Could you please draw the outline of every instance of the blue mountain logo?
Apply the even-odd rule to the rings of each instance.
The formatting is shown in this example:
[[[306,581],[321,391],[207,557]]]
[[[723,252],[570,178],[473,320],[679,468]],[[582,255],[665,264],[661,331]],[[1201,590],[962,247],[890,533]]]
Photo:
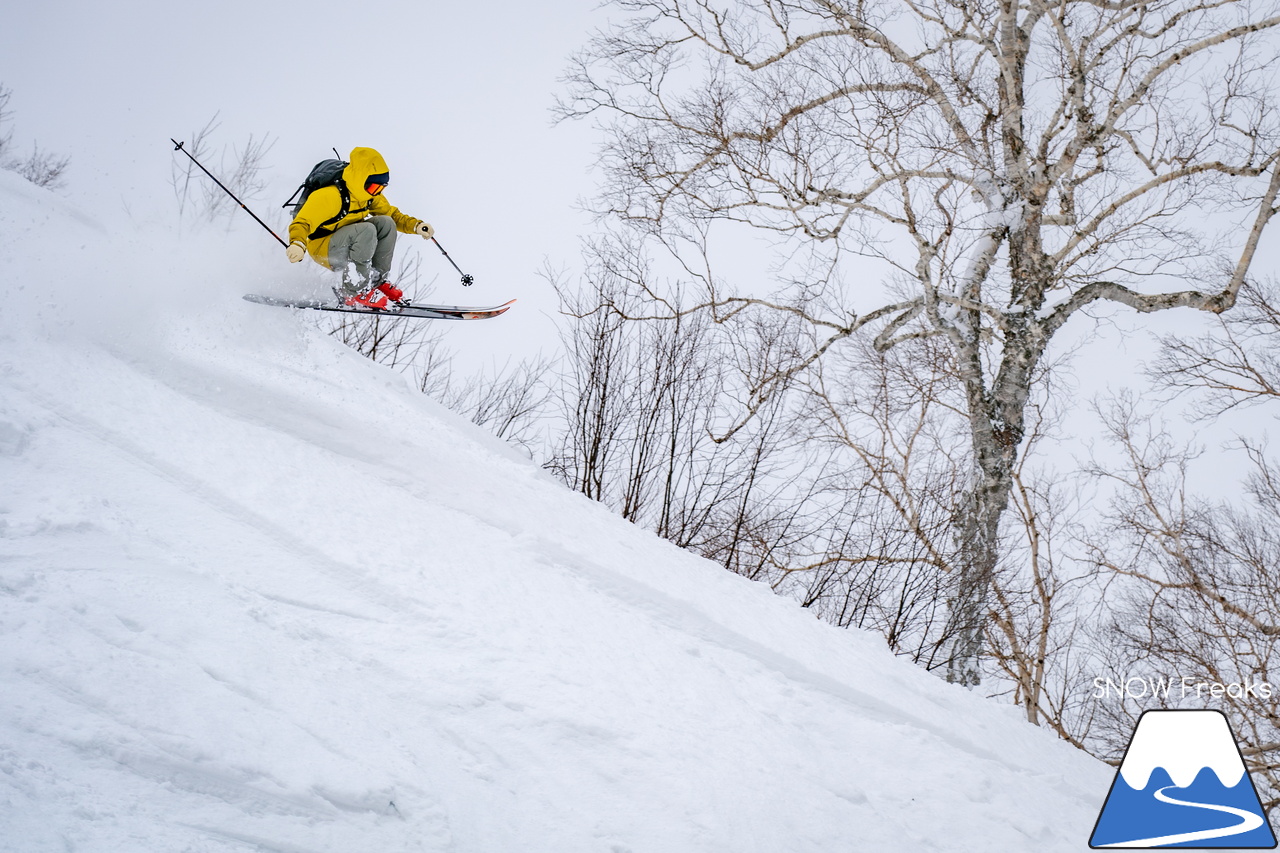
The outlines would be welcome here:
[[[1273,849],[1278,846],[1225,715],[1215,710],[1152,710],[1143,713],[1100,814],[1090,841],[1090,848],[1202,848]]]

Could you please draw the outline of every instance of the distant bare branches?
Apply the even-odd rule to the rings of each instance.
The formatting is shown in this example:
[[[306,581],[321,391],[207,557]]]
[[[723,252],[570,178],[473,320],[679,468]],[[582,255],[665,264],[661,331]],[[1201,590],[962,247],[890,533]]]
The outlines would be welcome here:
[[[1239,309],[1218,318],[1214,331],[1195,338],[1171,335],[1163,337],[1161,354],[1148,373],[1159,385],[1182,392],[1195,392],[1200,416],[1210,419],[1238,407],[1280,398],[1280,353],[1275,345],[1280,338],[1280,297],[1274,282],[1259,282],[1242,293]]]
[[[265,188],[266,157],[275,143],[268,134],[260,138],[250,135],[241,147],[221,145],[215,152],[213,138],[221,124],[216,113],[202,128],[193,132],[183,147],[192,157],[174,158],[171,164],[171,178],[180,216],[191,216],[198,220],[212,223],[224,218],[230,223],[237,207],[231,197],[200,171],[191,158],[198,160],[214,173],[223,184],[243,202],[252,202]]]
[[[1188,472],[1197,451],[1180,445],[1154,420],[1139,413],[1132,398],[1113,402],[1103,413],[1115,447],[1120,450],[1124,465],[1096,470],[1097,475],[1117,485],[1110,524],[1090,537],[1090,558],[1099,570],[1113,577],[1110,626],[1105,641],[1129,672],[1144,671],[1207,685],[1280,684],[1280,576],[1280,473],[1259,448],[1250,448],[1251,473],[1248,477],[1245,506],[1196,497],[1188,485]],[[1273,698],[1235,688],[1204,695],[1197,690],[1190,699],[1198,707],[1209,698],[1229,715],[1267,808],[1280,804],[1280,723]],[[1113,740],[1122,745],[1130,719],[1120,718]],[[1175,689],[1171,704],[1188,701]]]
[[[554,361],[546,356],[513,363],[491,372],[483,371],[461,380],[450,372],[447,382],[440,383],[435,393],[425,390],[452,410],[461,414],[499,438],[520,447],[532,458],[542,449],[543,436],[541,429],[551,393],[549,377],[554,369]]]
[[[12,141],[13,129],[4,130],[5,126],[12,120],[12,113],[7,107],[13,92],[0,84],[0,168],[18,173],[33,184],[49,189],[57,189],[65,185],[65,174],[71,162],[70,156],[59,155],[40,149],[39,144],[33,143],[31,153],[25,157],[12,155]]]

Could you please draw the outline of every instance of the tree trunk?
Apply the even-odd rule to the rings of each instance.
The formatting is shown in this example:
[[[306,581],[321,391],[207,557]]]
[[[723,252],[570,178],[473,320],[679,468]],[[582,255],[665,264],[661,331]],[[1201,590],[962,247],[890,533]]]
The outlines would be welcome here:
[[[987,619],[990,611],[989,601],[998,555],[997,539],[999,520],[1009,496],[1008,484],[992,478],[991,473],[980,470],[974,473],[976,481],[961,512],[960,527],[960,563],[957,567],[953,593],[948,602],[949,616],[945,632],[950,648],[947,658],[947,681],[968,686],[977,685],[980,681],[979,663]]]
[[[989,382],[982,365],[981,345],[976,335],[960,345],[960,372],[966,389],[973,455],[973,479],[963,505],[958,509],[958,558],[946,634],[947,681],[972,686],[979,683],[984,632],[992,611],[989,602],[999,554],[999,526],[1013,488],[1013,474],[1024,435],[1024,417],[1036,371],[1048,337],[1042,322],[1033,318],[1043,303],[1052,268],[1042,249],[1040,211],[1044,197],[1033,188],[1018,188],[1024,190],[1024,221],[1007,235],[1012,283],[1010,311],[1006,312],[1002,358],[996,376]]]

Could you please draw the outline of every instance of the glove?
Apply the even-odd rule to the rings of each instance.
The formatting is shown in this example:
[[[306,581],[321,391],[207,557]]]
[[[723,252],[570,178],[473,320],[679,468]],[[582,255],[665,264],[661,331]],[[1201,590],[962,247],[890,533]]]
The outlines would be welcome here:
[[[426,239],[431,239],[434,235],[434,228],[429,224],[425,222],[421,222],[415,227],[414,232]]]
[[[291,263],[296,263],[302,261],[306,255],[306,248],[304,244],[295,240],[287,246],[286,251],[288,259]]]

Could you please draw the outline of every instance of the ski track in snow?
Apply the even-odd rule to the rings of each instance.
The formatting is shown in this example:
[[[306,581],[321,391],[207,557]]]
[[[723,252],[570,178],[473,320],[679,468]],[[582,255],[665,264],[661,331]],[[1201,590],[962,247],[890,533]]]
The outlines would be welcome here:
[[[787,677],[855,705],[861,711],[887,723],[912,726],[982,760],[1006,763],[996,752],[978,746],[921,718],[829,677],[816,673],[746,637],[706,619],[706,615],[650,586],[629,580],[618,574],[599,571],[589,558],[541,537],[524,539],[543,566],[561,570],[567,569],[628,606],[643,608],[657,623],[740,654]],[[100,424],[91,424],[65,411],[57,411],[61,417],[121,451],[225,515],[258,530],[314,566],[330,563],[330,573],[339,578],[351,575],[351,566],[331,563],[325,556],[294,536],[139,449],[131,441]],[[182,393],[197,403],[260,428],[278,428],[278,424],[262,416],[263,408],[245,407],[243,398],[238,398],[234,407],[213,406],[212,396],[190,392],[191,387],[209,387],[216,379],[183,371],[181,388],[168,381],[165,386]],[[386,485],[421,497],[415,485],[426,481],[383,473],[379,477]],[[478,525],[503,530],[476,511],[468,514]],[[334,444],[316,439],[315,444],[334,451]],[[145,368],[139,371],[158,381],[160,376]],[[350,458],[361,458],[354,447],[346,449]],[[308,605],[323,612],[330,608]]]
[[[981,760],[997,762],[1019,770],[993,750],[983,748],[920,717],[828,676],[814,671],[796,661],[709,619],[695,608],[664,594],[660,590],[618,575],[599,571],[580,556],[549,542],[537,541],[533,546],[541,561],[550,567],[571,569],[590,584],[628,606],[642,611],[663,628],[683,633],[701,643],[707,643],[742,656],[790,681],[805,685],[855,707],[864,716],[895,725],[913,727]]]
[[[488,523],[476,508],[465,512],[470,524],[497,532],[531,555],[545,571],[559,572],[639,613],[666,632],[686,635],[691,647],[712,648],[750,660],[756,669],[771,671],[776,680],[816,692],[856,708],[859,715],[900,731],[896,737],[912,742],[936,738],[944,744],[966,752],[979,761],[1008,765],[995,750],[979,747],[914,714],[818,672],[714,620],[694,606],[619,573],[603,570],[597,560],[548,538],[523,532],[521,524],[503,530]],[[28,389],[22,389],[55,420],[109,450],[204,505],[233,524],[250,529],[276,547],[349,588],[359,588],[359,602],[375,604],[375,612],[354,614],[364,621],[383,621],[407,603],[395,587],[384,586],[362,569],[332,558],[281,526],[214,487],[139,446],[135,441],[86,415],[71,410]],[[236,780],[199,773],[182,764],[149,759],[116,758],[137,775],[187,791],[262,812],[297,816],[298,799],[266,797],[255,787]],[[430,500],[433,492],[401,474],[390,474],[374,463],[373,476],[387,489],[407,491],[420,500]],[[205,675],[229,691],[265,709],[272,709],[270,700],[205,667]],[[609,728],[591,729],[572,721],[548,722],[565,728],[557,738],[611,738]],[[460,752],[472,754],[477,767],[503,762],[500,756],[484,751],[477,752],[466,737],[449,739]],[[304,609],[352,618],[329,605],[306,603]],[[863,794],[846,798],[855,806],[869,803]],[[256,836],[219,833],[233,840],[252,839]],[[316,738],[322,748],[340,753],[336,746]],[[276,601],[286,597],[260,593],[263,600]],[[250,417],[245,420],[262,428],[262,418]],[[244,418],[244,412],[232,412],[231,416]],[[253,840],[264,849],[278,849]]]
[[[283,526],[248,509],[245,505],[147,451],[126,436],[101,423],[76,413],[32,389],[16,387],[17,391],[26,395],[68,426],[101,443],[140,466],[149,470],[159,479],[202,502],[215,512],[240,525],[252,529],[277,546],[293,554],[310,567],[320,567],[331,577],[352,587],[358,582],[362,595],[367,595],[371,586],[378,588],[377,578],[354,566],[335,560]],[[402,591],[382,586],[380,602],[396,609],[403,606]],[[315,609],[327,609],[316,604]]]
[[[800,681],[850,703],[883,721],[914,726],[979,759],[1005,763],[996,752],[978,746],[940,727],[833,679],[814,672],[756,642],[706,619],[706,615],[648,585],[630,580],[619,574],[602,571],[585,555],[569,551],[566,546],[538,537],[525,537],[525,543],[545,567],[560,570],[567,569],[628,606],[642,608],[662,626],[683,632],[701,641],[714,642],[723,648],[737,652],[796,681]],[[244,409],[241,399],[234,410],[219,410],[254,426],[279,427],[262,416],[260,408]],[[424,480],[383,475],[385,484],[424,498],[435,496],[420,494]],[[184,376],[183,389],[209,386],[213,377]],[[499,530],[504,530],[476,511],[467,513],[476,523]],[[204,406],[212,402],[208,395],[182,390]],[[316,442],[331,449],[333,444]]]

